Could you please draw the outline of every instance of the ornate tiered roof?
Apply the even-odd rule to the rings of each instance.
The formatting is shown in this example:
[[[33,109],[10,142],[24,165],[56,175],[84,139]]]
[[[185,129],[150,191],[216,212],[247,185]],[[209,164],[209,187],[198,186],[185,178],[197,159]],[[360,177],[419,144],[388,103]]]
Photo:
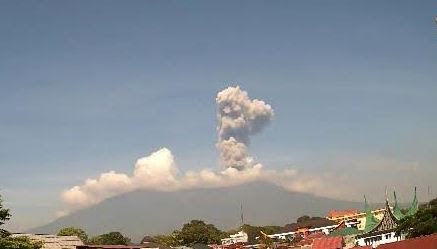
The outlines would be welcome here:
[[[374,225],[373,228],[368,227],[366,219],[366,229],[363,234],[357,236],[360,237],[364,237],[377,235],[382,234],[393,231],[397,226],[398,224],[398,220],[394,215],[392,211],[388,202],[388,199],[386,199],[385,210],[384,208],[383,218]]]
[[[414,189],[414,196],[413,201],[410,206],[406,214],[406,216],[414,215],[417,212],[418,208],[419,204],[418,206],[417,194],[416,187]]]
[[[396,228],[398,224],[398,220],[397,219],[391,210],[388,200],[386,200],[385,211],[384,209],[383,217],[377,226],[373,228],[370,232],[370,233],[375,232],[382,232],[392,230]]]
[[[364,232],[367,232],[371,230],[377,225],[379,221],[376,218],[371,211],[370,206],[369,207],[365,194],[364,197],[365,203],[364,207],[366,215],[365,226]]]
[[[379,222],[376,218],[372,213],[368,204],[365,196],[364,195],[365,201],[366,222],[364,232],[361,236],[370,236],[387,232],[392,231],[398,226],[399,220],[406,216],[413,215],[417,212],[418,208],[418,202],[416,194],[416,187],[414,190],[414,198],[407,212],[408,213],[403,214],[398,204],[396,194],[394,191],[394,201],[395,201],[393,209],[390,207],[389,202],[386,196],[386,201],[382,219]]]
[[[405,216],[402,212],[399,206],[397,200],[396,193],[394,190],[394,199],[395,203],[393,209],[393,213],[395,217],[399,220],[403,218]]]

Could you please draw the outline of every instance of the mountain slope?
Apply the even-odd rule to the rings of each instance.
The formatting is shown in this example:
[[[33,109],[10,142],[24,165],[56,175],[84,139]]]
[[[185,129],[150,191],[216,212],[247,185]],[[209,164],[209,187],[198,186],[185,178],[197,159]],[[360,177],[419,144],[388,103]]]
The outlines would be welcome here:
[[[120,231],[130,237],[134,242],[140,240],[145,233],[151,235],[170,232],[181,227],[185,223],[193,219],[201,219],[213,224],[222,229],[238,228],[240,221],[240,203],[243,203],[244,213],[244,222],[255,225],[283,225],[294,221],[303,214],[323,216],[331,209],[353,208],[361,209],[363,203],[334,200],[301,193],[288,192],[272,184],[256,182],[232,187],[213,189],[201,189],[172,192],[138,191],[124,194],[104,201],[94,206],[81,210],[43,226],[30,230],[35,233],[55,233],[61,228],[67,226],[76,226],[85,229],[88,233],[93,235],[111,231]]]

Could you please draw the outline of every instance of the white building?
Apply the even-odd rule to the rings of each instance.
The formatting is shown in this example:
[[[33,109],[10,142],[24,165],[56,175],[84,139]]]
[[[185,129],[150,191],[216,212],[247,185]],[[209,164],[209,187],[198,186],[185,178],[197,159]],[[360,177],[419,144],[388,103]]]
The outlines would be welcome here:
[[[241,231],[235,234],[230,235],[230,237],[228,238],[221,239],[222,246],[223,245],[230,245],[238,243],[247,243],[248,241],[248,234],[243,231]]]
[[[35,241],[41,241],[43,244],[42,249],[74,249],[78,246],[84,245],[82,241],[76,236],[62,236],[43,234],[29,234],[18,233],[10,235],[13,237],[28,237],[30,240]]]

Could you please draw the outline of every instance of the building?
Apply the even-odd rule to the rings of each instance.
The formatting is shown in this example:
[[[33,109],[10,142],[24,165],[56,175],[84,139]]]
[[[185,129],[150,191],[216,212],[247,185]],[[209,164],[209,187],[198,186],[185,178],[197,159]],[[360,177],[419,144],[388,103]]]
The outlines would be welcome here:
[[[338,226],[336,222],[323,218],[318,218],[314,219],[314,217],[307,221],[296,223],[289,224],[285,226],[284,232],[275,234],[268,235],[271,239],[286,240],[292,241],[294,237],[300,237],[305,238],[311,234],[322,233],[326,235],[330,233],[330,231]]]
[[[31,234],[17,233],[10,236],[15,237],[28,237],[30,240],[35,241],[41,241],[43,244],[42,249],[75,249],[79,246],[80,246],[84,245],[82,241],[76,236],[61,236],[45,234]]]
[[[221,243],[226,246],[239,243],[243,243],[243,244],[248,242],[248,234],[243,231],[239,231],[238,233],[230,235],[228,238],[221,239]]]
[[[363,233],[356,236],[356,243],[361,246],[371,245],[374,248],[381,245],[398,241],[406,239],[402,234],[398,236],[395,231],[398,225],[400,218],[406,216],[413,215],[418,209],[418,203],[416,193],[416,187],[414,193],[414,198],[408,210],[405,214],[402,213],[397,203],[396,194],[394,193],[395,204],[393,208],[390,207],[387,196],[383,216],[381,220],[378,220],[370,213],[368,208],[366,208],[366,223],[365,228]],[[366,200],[366,206],[368,206]]]
[[[344,242],[344,248],[346,249],[354,247],[356,242],[356,236],[361,233],[362,233],[362,231],[357,229],[356,226],[348,226],[346,222],[344,221],[340,224],[334,229],[331,232],[328,236],[332,237],[333,236],[340,236],[343,238]]]
[[[389,243],[380,246],[376,249],[430,249],[436,249],[437,247],[437,233],[436,233],[429,235],[406,240]]]
[[[353,210],[333,210],[329,211],[326,218],[337,223],[340,223],[344,221],[348,223],[353,222],[357,224],[356,226],[358,230],[363,230],[365,229],[366,217],[367,213],[366,212],[359,212],[356,210],[351,209]],[[377,219],[382,219],[384,208],[380,208],[382,209],[370,210],[369,210],[372,215]],[[368,206],[366,201],[365,200],[366,205],[365,210],[366,210]]]

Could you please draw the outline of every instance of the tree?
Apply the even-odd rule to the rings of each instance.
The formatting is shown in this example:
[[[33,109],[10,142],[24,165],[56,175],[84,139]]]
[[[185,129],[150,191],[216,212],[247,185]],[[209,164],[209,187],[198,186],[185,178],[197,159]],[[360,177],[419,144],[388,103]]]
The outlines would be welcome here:
[[[96,245],[126,245],[131,242],[129,238],[124,236],[119,232],[111,232],[105,234],[99,235],[91,238],[88,242],[89,244]]]
[[[244,224],[242,227],[242,229],[248,236],[248,241],[250,244],[257,243],[256,238],[260,236],[263,233],[267,234],[271,234],[279,232],[281,229],[281,227],[277,226],[253,226],[248,224]]]
[[[38,241],[32,241],[27,237],[18,237],[14,238],[10,237],[5,237],[7,238],[0,238],[0,248],[3,249],[39,249],[43,246],[42,242]]]
[[[305,222],[306,221],[311,220],[311,217],[307,215],[304,215],[302,216],[298,218],[297,218],[296,222],[297,220],[297,223]]]
[[[11,216],[10,211],[9,209],[4,208],[2,202],[2,198],[0,194],[0,226],[4,225],[6,221],[8,221],[9,220]],[[5,230],[0,228],[0,238],[2,238],[8,236],[9,236],[9,232]]]
[[[42,246],[42,242],[32,241],[29,238],[25,237],[17,237],[15,238],[11,237],[9,232],[5,230],[0,228],[0,248],[3,249],[40,249]],[[10,211],[10,210],[3,207],[1,195],[0,196],[0,226],[5,224],[5,222],[9,220],[11,216]]]
[[[201,220],[193,220],[189,222],[191,223],[186,223],[178,234],[178,240],[184,245],[192,246],[197,243],[206,244],[218,244],[222,238],[226,237],[226,234],[222,231],[218,229],[212,224],[207,224]]]
[[[152,237],[152,241],[156,243],[172,247],[178,246],[182,245],[182,242],[179,240],[180,236],[179,237],[180,231],[176,230],[171,233],[172,234],[166,235],[157,235]]]
[[[261,234],[259,239],[260,249],[268,249],[273,248],[273,242],[271,238],[267,236],[267,234],[261,231],[260,232]]]
[[[411,216],[407,216],[400,220],[400,224],[397,228],[397,234],[406,234],[407,238],[412,238],[430,234],[437,232],[437,197],[428,203],[428,205],[420,205],[418,212]]]
[[[62,228],[57,234],[59,236],[76,236],[80,238],[82,242],[86,244],[88,241],[88,236],[85,231],[79,228],[73,227],[64,227],[66,228]]]

